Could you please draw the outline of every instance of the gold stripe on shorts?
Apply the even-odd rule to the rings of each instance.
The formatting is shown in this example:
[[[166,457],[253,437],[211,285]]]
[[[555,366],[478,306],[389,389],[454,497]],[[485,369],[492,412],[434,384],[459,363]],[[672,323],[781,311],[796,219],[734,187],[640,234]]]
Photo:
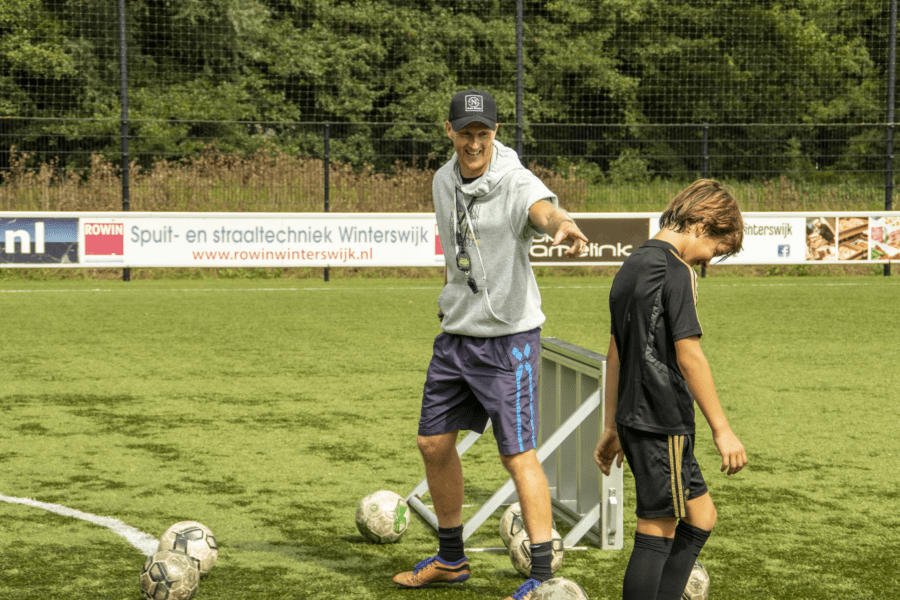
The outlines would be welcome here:
[[[685,504],[682,481],[682,469],[684,440],[684,436],[668,436],[668,442],[672,495],[676,518],[684,518],[686,515]]]

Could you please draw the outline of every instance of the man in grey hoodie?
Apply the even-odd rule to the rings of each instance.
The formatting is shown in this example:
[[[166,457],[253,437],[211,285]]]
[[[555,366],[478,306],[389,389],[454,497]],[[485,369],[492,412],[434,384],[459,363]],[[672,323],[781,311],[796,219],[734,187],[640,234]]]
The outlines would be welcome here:
[[[462,532],[463,473],[455,445],[460,428],[483,432],[490,418],[503,465],[514,480],[531,546],[532,566],[530,577],[508,600],[528,600],[536,587],[552,576],[551,503],[547,480],[535,452],[539,418],[536,401],[541,326],[544,322],[539,291],[528,257],[533,238],[549,234],[555,246],[567,241],[569,257],[581,256],[587,239],[566,212],[558,207],[558,198],[533,173],[522,165],[516,152],[495,140],[498,123],[496,100],[487,92],[471,89],[457,93],[451,101],[445,128],[456,152],[436,174],[432,183],[435,213],[447,263],[445,286],[438,301],[443,332],[437,337],[425,385],[417,440],[425,465],[426,474],[439,525],[439,554],[417,564],[412,571],[398,574],[393,580],[402,587],[416,588],[435,583],[460,583],[469,579],[470,567],[464,552]]]

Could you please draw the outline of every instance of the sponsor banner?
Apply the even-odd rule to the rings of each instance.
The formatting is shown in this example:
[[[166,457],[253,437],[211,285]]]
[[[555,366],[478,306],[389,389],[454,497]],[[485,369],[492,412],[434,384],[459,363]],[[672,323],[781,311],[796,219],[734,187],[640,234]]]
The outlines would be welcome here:
[[[444,262],[433,214],[339,214],[123,213],[4,213],[0,218],[0,265],[10,267],[46,266],[119,267],[301,267],[378,266],[439,266]]]
[[[885,263],[900,259],[900,212],[873,212],[742,213],[745,225],[743,249],[739,254],[725,260],[724,264],[759,265],[770,264],[812,264],[823,261]],[[557,265],[615,266],[622,263],[632,251],[658,232],[660,213],[582,213],[572,215],[589,240],[586,254],[578,259],[566,258],[559,247],[551,247],[552,240],[546,236],[535,240],[531,250],[532,264]]]
[[[742,251],[737,255],[725,259],[724,264],[763,265],[761,264],[801,264],[806,262],[806,217],[789,214],[776,215],[755,213],[744,213],[744,239]],[[651,224],[651,236],[659,232],[658,217]],[[711,264],[716,264],[719,259],[714,259]]]
[[[137,218],[123,217],[121,233],[106,234],[101,246],[111,253],[118,249],[115,239],[118,235],[125,256],[121,259],[115,254],[106,256],[105,261],[122,260],[129,266],[266,267],[419,266],[434,266],[443,260],[436,253],[435,222],[433,215],[300,215],[292,216],[214,215],[174,218],[156,214]],[[96,260],[96,256],[84,258],[86,263]]]
[[[832,261],[881,262],[900,260],[900,213],[877,213],[879,214],[812,215],[806,216],[806,257],[808,261]]]
[[[557,264],[614,265],[621,264],[630,255],[632,251],[649,239],[650,221],[651,215],[629,215],[620,213],[615,215],[603,214],[573,214],[572,216],[589,241],[584,255],[578,258],[571,259],[562,254],[566,249],[563,245],[552,247],[553,239],[546,235],[535,240],[529,252],[532,264]]]
[[[743,250],[736,256],[725,259],[728,264],[792,264],[805,262],[805,217],[763,217],[747,215],[744,218],[744,239]]]
[[[0,266],[78,266],[79,252],[78,218],[58,218],[56,212],[45,216],[33,217],[22,217],[0,214]]]
[[[4,213],[0,215],[0,267],[56,266],[61,267],[241,267],[440,266],[445,263],[434,214],[224,213]],[[900,259],[900,212],[826,212],[818,213],[744,213],[745,227],[744,249],[738,256],[729,258],[725,264],[798,264],[833,261],[884,263]],[[530,253],[533,265],[619,265],[658,230],[659,213],[583,213],[572,215],[589,240],[586,255],[572,260],[562,255],[564,248],[551,246],[552,240],[546,236],[534,240]]]

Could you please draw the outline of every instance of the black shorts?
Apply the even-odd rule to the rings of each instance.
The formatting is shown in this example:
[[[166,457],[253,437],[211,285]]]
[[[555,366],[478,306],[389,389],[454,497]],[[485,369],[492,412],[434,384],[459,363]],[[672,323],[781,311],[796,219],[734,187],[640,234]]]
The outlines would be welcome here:
[[[682,518],[686,516],[685,502],[709,492],[693,452],[694,435],[675,436],[642,431],[618,424],[617,429],[620,442],[635,480],[636,494],[636,516],[643,519],[668,518]]]

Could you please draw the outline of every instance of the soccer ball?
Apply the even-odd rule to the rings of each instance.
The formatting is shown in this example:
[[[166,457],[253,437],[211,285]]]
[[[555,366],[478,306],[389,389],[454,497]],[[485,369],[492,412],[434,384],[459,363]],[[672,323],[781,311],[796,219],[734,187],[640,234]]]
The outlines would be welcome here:
[[[201,576],[206,576],[217,560],[218,549],[215,537],[207,527],[195,521],[183,521],[173,525],[160,537],[158,551],[167,550],[175,550],[186,554],[197,561],[197,566]]]
[[[531,600],[589,600],[587,594],[578,584],[573,581],[560,577],[547,580],[534,590]]]
[[[170,550],[163,550],[148,558],[144,564],[140,577],[140,585],[144,598],[151,600],[188,600],[192,598],[198,589],[199,581],[199,572],[195,562],[191,557],[181,552]]]
[[[509,548],[511,538],[525,527],[521,514],[520,502],[515,502],[508,507],[501,516],[500,523],[500,536],[505,546]]]
[[[682,595],[682,600],[708,600],[710,584],[710,579],[707,571],[699,562],[695,562],[687,585]]]
[[[500,525],[500,536],[505,546],[509,549],[510,543],[510,539],[520,531],[524,529],[524,522],[521,509],[519,502],[515,502],[508,507],[501,516]],[[551,522],[551,528],[556,529],[556,523],[554,518]]]
[[[510,540],[510,544],[509,551],[512,564],[519,573],[525,576],[530,575],[532,558],[531,555],[531,544],[526,530],[523,528],[514,535]],[[555,573],[561,566],[563,561],[564,549],[562,538],[554,528],[552,531],[552,549],[551,572]]]
[[[408,526],[408,504],[402,497],[391,491],[382,490],[371,494],[365,497],[359,502],[356,513],[356,525],[361,534],[368,539],[377,543],[392,543],[397,541],[406,530]]]

